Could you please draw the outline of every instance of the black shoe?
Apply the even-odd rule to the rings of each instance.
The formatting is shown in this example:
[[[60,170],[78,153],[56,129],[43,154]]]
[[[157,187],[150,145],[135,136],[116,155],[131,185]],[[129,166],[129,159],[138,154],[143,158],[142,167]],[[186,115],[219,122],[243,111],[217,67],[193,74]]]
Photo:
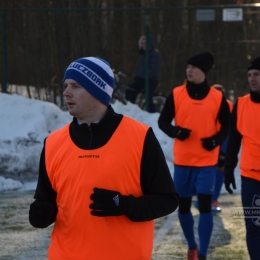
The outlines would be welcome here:
[[[196,259],[201,260],[206,260],[206,257],[202,256],[203,255],[198,255],[198,258]]]

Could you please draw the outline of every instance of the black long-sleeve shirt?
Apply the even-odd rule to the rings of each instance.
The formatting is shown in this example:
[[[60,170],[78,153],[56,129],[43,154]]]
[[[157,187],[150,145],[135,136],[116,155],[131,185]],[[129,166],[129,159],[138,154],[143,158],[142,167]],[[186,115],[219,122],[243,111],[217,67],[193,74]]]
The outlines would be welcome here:
[[[229,138],[226,152],[225,171],[225,172],[229,173],[233,172],[238,162],[238,154],[241,146],[242,136],[240,132],[238,131],[237,126],[237,101],[236,101],[233,108],[231,115],[230,124]],[[250,91],[250,98],[252,102],[256,103],[260,103],[260,93]]]
[[[166,101],[163,109],[158,120],[158,124],[160,129],[164,132],[170,137],[175,138],[178,130],[177,126],[173,125],[172,122],[175,116],[175,106],[174,102],[173,93],[171,92],[166,99]],[[230,113],[228,104],[223,94],[219,111],[216,120],[219,120],[221,127],[219,132],[215,136],[216,139],[219,145],[223,143],[228,133],[229,127],[229,117]],[[201,100],[205,98],[209,93],[210,87],[206,81],[200,84],[195,84],[188,81],[186,86],[188,94],[192,99],[197,100]],[[200,122],[197,123],[200,124]]]
[[[127,196],[127,211],[126,216],[133,221],[147,221],[172,213],[178,206],[178,196],[166,162],[165,157],[159,143],[154,134],[151,127],[146,134],[143,150],[140,168],[140,180],[143,196],[138,198],[131,196]],[[123,115],[115,113],[112,107],[109,106],[107,114],[99,123],[90,125],[84,124],[79,125],[75,117],[69,128],[70,136],[75,145],[82,149],[88,150],[100,148],[108,142],[120,123],[123,117]],[[57,208],[56,201],[57,194],[53,189],[47,174],[45,162],[45,146],[44,146],[41,154],[37,187],[34,198],[37,200],[37,194],[42,194],[47,202]],[[56,218],[53,218],[50,224],[54,222]]]

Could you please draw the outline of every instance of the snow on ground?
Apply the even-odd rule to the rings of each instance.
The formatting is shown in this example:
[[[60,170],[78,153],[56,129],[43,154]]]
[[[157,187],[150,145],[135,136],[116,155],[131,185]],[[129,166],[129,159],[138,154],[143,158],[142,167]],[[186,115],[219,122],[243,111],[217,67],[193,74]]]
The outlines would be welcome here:
[[[37,173],[40,155],[42,148],[44,139],[53,131],[58,129],[71,121],[72,117],[66,112],[62,111],[59,107],[52,103],[26,98],[22,96],[0,93],[0,119],[1,123],[0,132],[0,191],[12,190],[16,189],[23,190],[34,190],[36,186]],[[173,172],[173,158],[172,151],[173,139],[170,138],[159,129],[157,124],[159,113],[149,113],[140,109],[138,106],[130,103],[126,105],[116,101],[112,106],[116,112],[123,114],[152,127],[155,134],[160,143],[165,155],[167,163],[172,174]],[[239,168],[235,169],[237,188],[236,193],[240,193],[240,185]],[[27,180],[33,177],[35,181],[30,182]],[[226,192],[222,187],[222,193]],[[11,175],[12,178],[6,177]]]

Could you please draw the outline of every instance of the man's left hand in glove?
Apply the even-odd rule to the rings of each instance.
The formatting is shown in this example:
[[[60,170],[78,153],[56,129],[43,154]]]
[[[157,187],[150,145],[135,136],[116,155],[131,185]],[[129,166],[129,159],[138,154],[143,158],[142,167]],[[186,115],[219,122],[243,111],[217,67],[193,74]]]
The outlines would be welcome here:
[[[92,209],[91,214],[91,215],[96,216],[102,217],[107,216],[119,216],[125,214],[127,209],[127,196],[121,195],[119,192],[111,190],[97,188],[93,188],[94,193],[91,194],[90,199],[94,201],[89,205],[90,209]]]
[[[209,137],[207,138],[201,138],[203,148],[207,150],[207,151],[211,151],[216,147],[219,145],[219,144],[216,139],[215,137]]]

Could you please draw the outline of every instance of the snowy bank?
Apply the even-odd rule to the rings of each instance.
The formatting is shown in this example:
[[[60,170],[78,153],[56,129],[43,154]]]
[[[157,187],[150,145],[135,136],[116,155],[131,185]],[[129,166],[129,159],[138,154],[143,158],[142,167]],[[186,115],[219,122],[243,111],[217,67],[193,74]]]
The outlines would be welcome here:
[[[20,96],[0,93],[0,118],[1,122],[0,139],[0,176],[2,176],[0,180],[0,191],[16,189],[34,189],[36,184],[39,161],[40,155],[43,145],[44,140],[50,133],[71,122],[72,118],[69,113],[63,111],[53,103],[30,99]],[[125,105],[117,101],[112,106],[116,112],[130,117],[147,125],[152,127],[155,134],[160,143],[171,173],[173,174],[173,159],[172,150],[173,140],[161,131],[158,127],[158,123],[159,113],[149,113],[140,109],[137,105],[129,103]],[[240,181],[238,168],[236,168],[236,172],[238,192],[240,192]],[[29,186],[27,181],[34,181]]]

